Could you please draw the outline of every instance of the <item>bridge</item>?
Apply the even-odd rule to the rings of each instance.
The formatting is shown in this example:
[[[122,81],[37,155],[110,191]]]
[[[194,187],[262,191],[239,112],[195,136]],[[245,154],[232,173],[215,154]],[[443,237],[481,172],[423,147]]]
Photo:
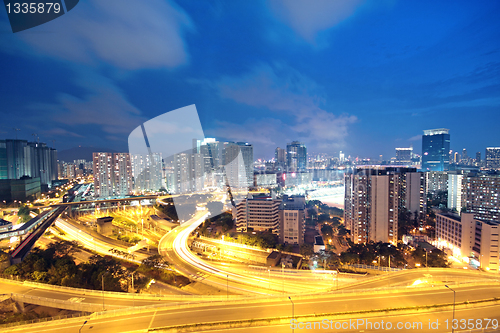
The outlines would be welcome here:
[[[52,210],[47,213],[45,212],[39,215],[28,222],[28,226],[25,230],[29,228],[33,230],[29,236],[25,238],[11,254],[10,257],[10,263],[15,264],[20,263],[27,255],[34,245],[39,238],[46,230],[55,220],[67,207],[59,207]],[[29,223],[34,220],[36,220],[32,223]]]

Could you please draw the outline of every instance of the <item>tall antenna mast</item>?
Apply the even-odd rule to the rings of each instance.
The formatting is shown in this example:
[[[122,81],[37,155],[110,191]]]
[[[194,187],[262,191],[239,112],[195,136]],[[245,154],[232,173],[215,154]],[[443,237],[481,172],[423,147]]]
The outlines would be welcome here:
[[[16,136],[16,141],[18,137],[17,136],[17,132],[21,130],[17,128],[13,128],[14,132],[15,130]]]

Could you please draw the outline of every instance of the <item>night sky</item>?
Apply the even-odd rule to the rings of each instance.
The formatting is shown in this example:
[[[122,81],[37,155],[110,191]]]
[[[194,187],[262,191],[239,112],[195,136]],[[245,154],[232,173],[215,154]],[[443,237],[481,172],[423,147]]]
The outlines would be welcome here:
[[[182,1],[82,0],[73,10],[53,21],[16,34],[12,33],[5,9],[0,9],[0,69],[2,84],[0,91],[0,138],[15,138],[14,127],[19,127],[18,138],[32,140],[35,132],[42,141],[61,150],[79,146],[93,146],[128,152],[127,139],[131,131],[145,121],[172,110],[195,103],[206,136],[223,140],[244,141],[254,144],[256,158],[271,158],[275,148],[293,140],[303,141],[311,152],[336,154],[342,149],[346,155],[377,158],[381,153],[387,159],[394,155],[394,148],[412,146],[420,154],[422,129],[450,128],[451,147],[454,151],[466,148],[470,157],[490,146],[500,146],[500,1],[234,1]]]

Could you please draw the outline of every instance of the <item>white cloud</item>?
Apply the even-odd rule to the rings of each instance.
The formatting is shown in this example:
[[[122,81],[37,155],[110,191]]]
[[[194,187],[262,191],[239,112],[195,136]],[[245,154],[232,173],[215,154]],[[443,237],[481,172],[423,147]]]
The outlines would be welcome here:
[[[418,141],[422,139],[422,135],[416,135],[408,139],[408,141]]]
[[[16,34],[40,53],[62,59],[90,64],[95,64],[98,59],[117,67],[127,69],[173,67],[187,63],[188,57],[185,44],[182,38],[184,31],[193,29],[193,25],[187,14],[173,2],[157,0],[140,1],[128,0],[90,0],[80,2],[74,9],[61,17],[38,27]]]
[[[221,122],[213,132],[217,136],[237,141],[244,141],[276,147],[293,140],[302,140],[310,147],[328,150],[341,148],[345,143],[345,139],[348,135],[349,125],[357,121],[356,116],[345,114],[334,114],[323,109],[325,102],[323,89],[313,81],[293,69],[279,64],[273,66],[265,65],[258,66],[248,74],[237,77],[224,77],[209,85],[217,90],[221,97],[233,100],[240,103],[273,111],[281,120],[269,118],[258,121],[250,119],[243,124],[235,124],[227,122]]]
[[[91,72],[80,74],[77,84],[87,91],[81,98],[63,92],[56,97],[56,103],[50,104],[32,104],[30,108],[39,110],[46,114],[51,121],[71,126],[76,129],[80,125],[94,125],[99,127],[106,133],[116,135],[128,134],[136,127],[146,120],[141,114],[140,110],[130,103],[119,88],[117,87],[106,78]],[[124,135],[122,140],[126,140],[126,136]]]
[[[316,0],[312,1],[302,0],[268,0],[269,6],[276,16],[287,24],[300,36],[309,43],[314,43],[318,32],[331,28],[351,16],[355,11],[363,2],[362,0]]]

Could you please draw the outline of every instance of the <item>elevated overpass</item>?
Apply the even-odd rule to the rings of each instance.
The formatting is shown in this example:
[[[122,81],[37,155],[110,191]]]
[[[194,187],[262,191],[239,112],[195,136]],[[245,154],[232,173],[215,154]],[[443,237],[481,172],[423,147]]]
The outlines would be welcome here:
[[[25,238],[16,248],[10,255],[10,263],[15,264],[20,263],[27,255],[32,248],[39,237],[43,235],[46,230],[67,207],[57,207],[47,213],[49,214],[43,213],[31,220],[36,220],[32,223],[27,222],[32,229],[33,230],[30,235]]]

